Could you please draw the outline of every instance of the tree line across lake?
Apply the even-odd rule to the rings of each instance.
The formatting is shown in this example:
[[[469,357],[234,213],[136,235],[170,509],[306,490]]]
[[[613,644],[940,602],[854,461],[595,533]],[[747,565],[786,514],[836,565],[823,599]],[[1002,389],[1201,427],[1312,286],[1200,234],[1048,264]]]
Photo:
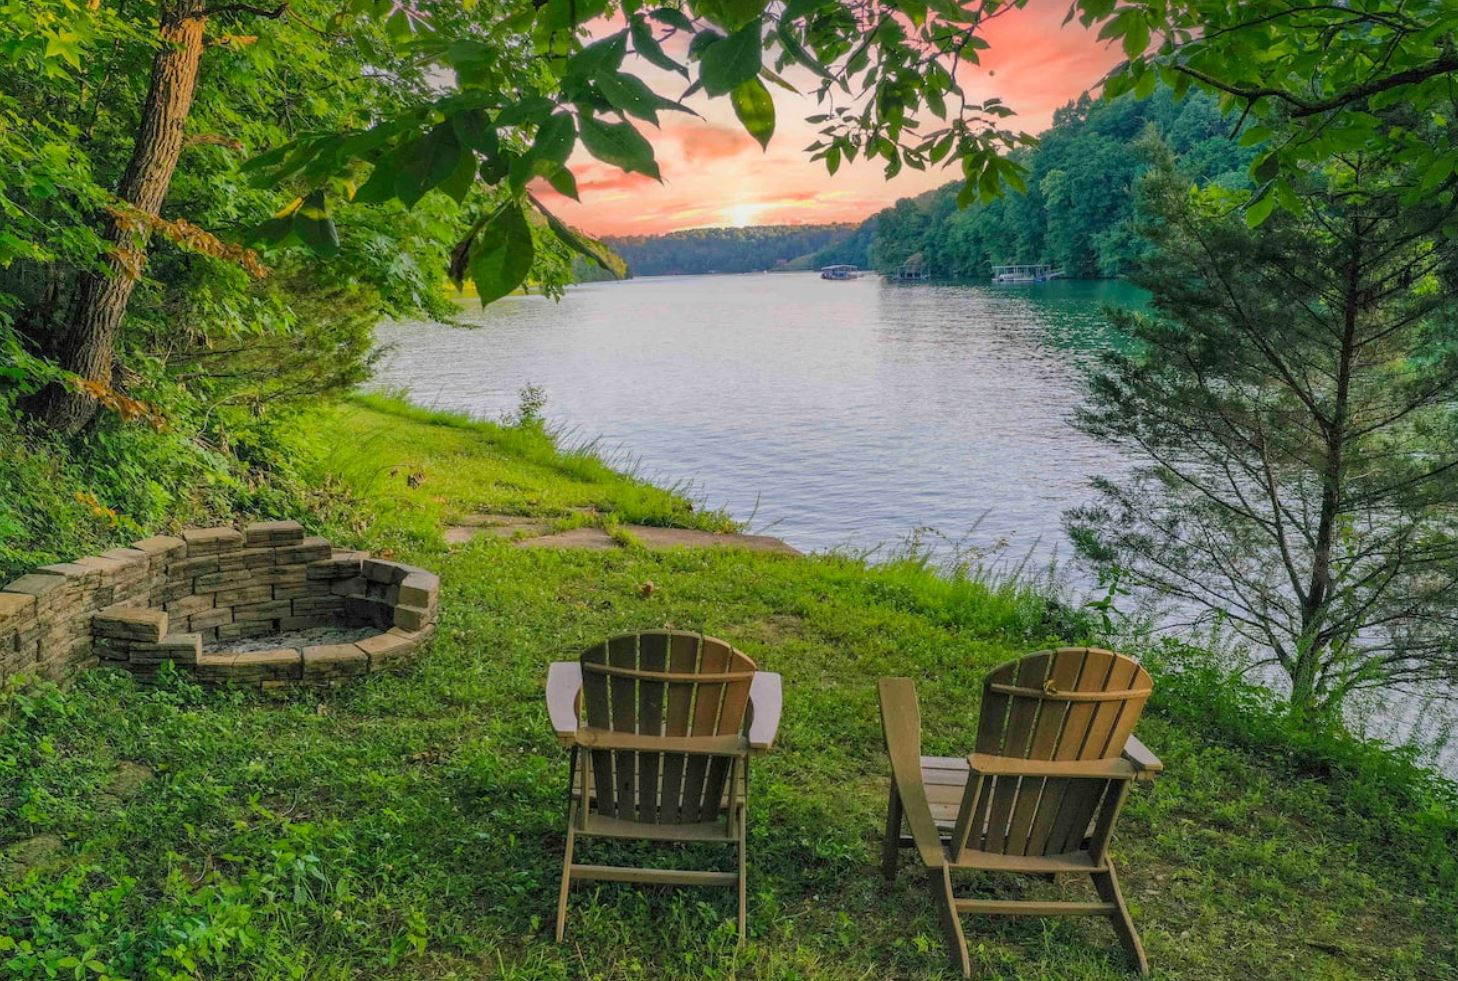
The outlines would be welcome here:
[[[737,228],[697,228],[656,235],[608,237],[603,240],[623,258],[634,276],[805,270],[842,262],[893,274],[910,259],[935,278],[986,278],[995,264],[1049,262],[1077,279],[1123,275],[1147,247],[1134,228],[1134,185],[1158,145],[1167,148],[1190,183],[1249,187],[1248,168],[1254,153],[1235,138],[1214,97],[1197,93],[1177,101],[1166,89],[1143,101],[1127,96],[1104,102],[1084,95],[1060,108],[1038,145],[1013,155],[1027,168],[1027,192],[961,208],[957,201],[960,185],[954,182],[913,198],[905,198],[858,224],[772,225]],[[576,272],[585,280],[612,278],[589,263],[579,261]]]
[[[823,250],[848,237],[856,229],[855,225],[844,223],[819,225],[774,225],[727,228],[720,227],[688,229],[657,235],[606,237],[603,241],[623,258],[634,275],[679,275],[756,272],[782,267],[792,261]],[[588,278],[612,278],[609,274],[585,262],[578,264],[579,272],[588,272]]]

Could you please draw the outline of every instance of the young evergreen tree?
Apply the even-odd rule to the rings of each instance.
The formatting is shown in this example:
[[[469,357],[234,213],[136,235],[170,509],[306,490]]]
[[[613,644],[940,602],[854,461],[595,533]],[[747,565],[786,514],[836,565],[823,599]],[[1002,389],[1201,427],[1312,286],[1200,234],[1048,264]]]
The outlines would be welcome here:
[[[1141,209],[1153,251],[1135,277],[1152,295],[1151,310],[1117,316],[1130,346],[1106,356],[1091,375],[1089,406],[1078,419],[1084,431],[1130,452],[1135,465],[1126,477],[1097,479],[1100,502],[1067,515],[1079,552],[1137,584],[1223,621],[1265,654],[1258,661],[1285,673],[1293,706],[1304,712],[1334,711],[1352,691],[1374,687],[1409,689],[1458,680],[1458,281],[1458,242],[1435,231],[1452,219],[1452,206],[1404,207],[1395,189],[1408,179],[1369,157],[1337,161],[1302,191],[1306,206],[1293,213],[1278,212],[1255,231],[1238,195],[1214,187],[1194,193],[1166,161],[1141,181]]]

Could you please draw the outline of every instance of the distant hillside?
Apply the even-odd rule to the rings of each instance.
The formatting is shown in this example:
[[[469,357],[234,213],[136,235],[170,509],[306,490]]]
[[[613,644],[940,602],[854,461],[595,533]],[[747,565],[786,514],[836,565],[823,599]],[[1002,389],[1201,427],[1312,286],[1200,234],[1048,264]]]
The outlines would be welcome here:
[[[602,240],[627,261],[632,274],[636,276],[755,272],[782,267],[791,260],[821,251],[850,236],[858,228],[853,223],[819,225],[773,225],[736,228],[699,228],[649,236],[607,237]]]
[[[842,261],[891,273],[914,255],[934,277],[986,277],[994,264],[1048,262],[1061,267],[1069,277],[1118,276],[1143,247],[1132,227],[1134,182],[1149,164],[1140,144],[1147,139],[1163,140],[1193,183],[1217,182],[1239,186],[1247,182],[1246,169],[1254,153],[1229,137],[1230,124],[1211,97],[1193,94],[1179,102],[1163,89],[1145,101],[1126,96],[1107,103],[1083,96],[1056,111],[1053,126],[1041,135],[1039,145],[1017,155],[1027,169],[1028,194],[1009,193],[990,203],[957,208],[957,183],[902,200],[868,219],[854,233],[798,262],[804,269]]]

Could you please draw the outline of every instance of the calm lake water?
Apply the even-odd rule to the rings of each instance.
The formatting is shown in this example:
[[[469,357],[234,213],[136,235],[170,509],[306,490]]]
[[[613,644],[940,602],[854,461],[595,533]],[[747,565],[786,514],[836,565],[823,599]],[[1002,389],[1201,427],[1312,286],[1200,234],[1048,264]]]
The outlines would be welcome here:
[[[1060,516],[1090,498],[1089,476],[1123,471],[1120,455],[1076,432],[1069,421],[1080,400],[1080,364],[1110,342],[1103,311],[1106,305],[1138,305],[1143,295],[1125,283],[1068,281],[1029,286],[899,284],[875,278],[828,283],[809,273],[657,278],[575,287],[559,303],[540,297],[510,297],[484,309],[470,305],[461,318],[477,330],[414,322],[382,326],[379,340],[394,347],[377,376],[380,387],[406,388],[419,403],[496,418],[513,414],[526,384],[545,390],[547,419],[583,440],[597,437],[607,452],[636,460],[645,478],[688,486],[694,497],[810,552],[840,548],[886,555],[914,535],[945,556],[959,545],[989,550],[1003,563],[1063,561],[1065,578],[1079,585],[1088,581],[1071,559]],[[1400,740],[1415,727],[1430,734],[1436,719],[1417,701],[1359,706],[1353,720],[1372,734]],[[1458,747],[1449,747],[1438,765],[1458,775]]]
[[[1104,342],[1103,304],[1139,302],[1138,291],[1123,283],[1058,282],[1036,286],[942,286],[892,283],[874,277],[830,283],[808,274],[654,278],[574,287],[560,303],[540,297],[513,297],[464,315],[479,331],[412,322],[385,327],[380,340],[396,345],[378,379],[382,385],[407,387],[418,402],[495,417],[514,412],[523,385],[543,388],[548,419],[638,460],[646,476],[665,482],[690,482],[695,496],[805,550],[890,548],[924,527],[948,539],[1043,561],[1067,553],[1059,515],[1088,497],[1088,476],[1122,467],[1117,456],[1073,430],[1068,417],[1079,401],[1078,362]]]

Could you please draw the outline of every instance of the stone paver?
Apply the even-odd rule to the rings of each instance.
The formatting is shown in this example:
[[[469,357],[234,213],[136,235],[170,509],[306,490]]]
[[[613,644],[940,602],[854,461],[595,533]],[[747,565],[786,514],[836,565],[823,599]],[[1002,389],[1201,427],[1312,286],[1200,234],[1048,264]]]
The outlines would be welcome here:
[[[578,527],[561,533],[525,539],[514,542],[514,546],[520,548],[541,548],[563,550],[611,550],[619,547],[618,543],[607,533],[601,529],[593,527]]]
[[[447,528],[444,533],[445,542],[451,545],[464,544],[480,536],[496,538],[513,538],[518,536],[537,537],[544,535],[550,526],[550,521],[532,517],[482,514],[467,516],[461,519],[461,523]]]
[[[462,524],[446,529],[446,542],[460,544],[486,533],[499,538],[514,538],[513,547],[567,550],[610,550],[621,546],[608,532],[596,527],[580,527],[554,534],[546,534],[550,523],[540,518],[506,515],[481,514],[462,519]],[[800,552],[779,538],[764,535],[718,534],[692,529],[631,525],[621,527],[647,548],[657,550],[731,547],[787,555],[800,555]]]
[[[650,549],[725,547],[743,548],[751,551],[768,552],[799,556],[800,552],[780,539],[771,536],[740,534],[718,534],[690,529],[628,525],[626,529]]]

